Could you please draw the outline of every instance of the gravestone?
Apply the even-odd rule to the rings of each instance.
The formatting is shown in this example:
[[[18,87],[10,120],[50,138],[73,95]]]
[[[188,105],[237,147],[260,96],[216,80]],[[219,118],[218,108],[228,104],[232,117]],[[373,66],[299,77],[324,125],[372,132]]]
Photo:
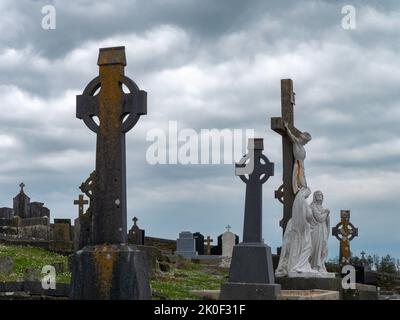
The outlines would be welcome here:
[[[130,244],[139,245],[144,245],[145,235],[145,230],[140,229],[138,225],[137,224],[138,218],[135,217],[132,219],[134,224],[133,225],[128,234],[128,241]]]
[[[95,181],[93,190],[92,227],[92,244],[75,253],[73,260],[70,299],[107,300],[126,300],[151,299],[151,292],[149,282],[149,269],[145,253],[140,251],[134,246],[127,244],[126,172],[125,147],[125,134],[136,125],[141,115],[146,114],[146,92],[139,90],[138,86],[130,79],[124,75],[124,68],[126,64],[125,53],[125,47],[101,48],[98,59],[99,71],[99,76],[93,79],[87,86],[82,95],[77,96],[77,118],[82,119],[87,127],[97,134]],[[126,86],[131,93],[123,93],[122,84]],[[92,118],[96,116],[99,120],[99,126]]]
[[[175,255],[179,255],[187,259],[189,259],[196,258],[197,254],[198,254],[195,249],[195,240],[192,233],[188,231],[184,231],[180,233],[179,232],[179,237],[177,240],[177,249],[175,253]]]
[[[283,183],[275,192],[275,198],[279,200],[283,205],[283,218],[279,221],[284,235],[286,228],[286,226],[292,215],[292,208],[295,196],[292,186],[292,176],[294,163],[293,144],[285,128],[284,123],[286,122],[290,128],[293,134],[297,135],[301,132],[294,127],[294,113],[293,108],[295,104],[295,93],[293,90],[293,81],[290,79],[281,79],[281,117],[271,117],[271,129],[282,136],[283,169]]]
[[[358,236],[358,228],[354,227],[354,226],[350,221],[350,210],[341,210],[340,214],[341,218],[341,222],[336,225],[336,226],[332,228],[332,235],[336,237],[340,241],[339,262],[341,266],[349,264],[351,255],[350,247],[350,243],[354,238],[354,237]]]
[[[232,257],[232,254],[234,245],[236,245],[236,235],[230,231],[231,226],[230,228],[229,224],[226,228],[227,228],[227,231],[223,233],[221,237],[222,243],[222,256],[225,257]]]
[[[193,234],[194,240],[195,238],[195,251],[197,251],[198,255],[204,255],[205,251],[204,250],[204,236],[199,232],[197,232]]]
[[[74,204],[78,205],[79,217],[75,221],[75,231],[76,239],[74,245],[75,250],[79,250],[86,246],[91,245],[92,241],[92,221],[93,193],[96,174],[94,170],[85,181],[80,184],[80,189],[89,199],[89,203],[87,200],[83,200],[83,195],[79,195],[78,200],[74,200]],[[84,204],[89,204],[89,206],[85,213],[84,211]]]
[[[221,286],[220,300],[240,300],[275,300],[280,291],[280,285],[274,283],[274,277],[271,250],[262,240],[262,186],[274,172],[274,164],[270,162],[266,156],[262,154],[263,146],[263,139],[249,139],[248,146],[248,154],[244,156],[236,166],[236,174],[246,185],[245,210],[244,219],[243,242],[234,246],[233,251],[229,275],[229,282]]]
[[[12,273],[14,264],[12,257],[6,256],[0,256],[0,275],[9,275]]]
[[[29,218],[37,218],[46,217],[50,218],[50,211],[46,206],[45,208],[44,203],[38,202],[30,202],[28,206],[29,210]]]
[[[14,216],[18,216],[22,219],[27,218],[29,218],[29,210],[28,212],[29,207],[30,199],[24,192],[25,183],[24,185],[23,181],[19,186],[20,186],[20,191],[18,195],[13,198],[13,204]]]
[[[214,240],[210,238],[212,237],[208,236],[207,237],[204,241],[204,242],[206,245],[206,253],[207,255],[211,255],[211,244]]]
[[[63,242],[68,242],[72,241],[71,219],[54,219],[53,232],[53,239],[54,241]]]
[[[12,208],[2,207],[4,208],[0,208],[0,219],[12,219],[14,215],[13,210]]]

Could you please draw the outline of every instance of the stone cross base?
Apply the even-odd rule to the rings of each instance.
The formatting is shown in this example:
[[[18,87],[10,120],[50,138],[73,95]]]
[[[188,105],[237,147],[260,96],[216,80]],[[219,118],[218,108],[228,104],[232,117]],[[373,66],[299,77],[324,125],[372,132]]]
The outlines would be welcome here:
[[[87,246],[73,255],[72,262],[72,279],[71,284],[70,299],[79,300],[151,300],[151,291],[149,281],[149,268],[145,253],[141,252],[134,246],[123,244],[121,245],[105,245]]]
[[[229,277],[229,282],[221,286],[221,295],[220,299],[237,300],[235,299],[260,300],[275,300],[280,291],[280,285],[274,283],[273,265],[271,251],[270,247],[262,243],[241,243],[234,246],[233,251]]]

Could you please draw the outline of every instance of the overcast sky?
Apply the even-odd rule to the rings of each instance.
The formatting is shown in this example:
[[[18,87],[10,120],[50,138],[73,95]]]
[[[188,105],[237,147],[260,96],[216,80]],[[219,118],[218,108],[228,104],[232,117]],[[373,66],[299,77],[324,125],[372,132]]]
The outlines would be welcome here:
[[[293,78],[296,95],[295,120],[297,128],[310,132],[314,138],[307,146],[306,173],[311,191],[322,190],[325,195],[324,206],[331,209],[331,226],[339,222],[340,209],[351,209],[351,220],[359,229],[359,235],[351,244],[353,253],[390,254],[400,258],[400,128],[400,3],[396,1],[249,1],[235,0],[71,1],[22,1],[0,0],[0,206],[10,206],[22,180],[26,185],[26,192],[33,201],[42,201],[49,207],[53,218],[76,218],[78,212],[72,201],[80,194],[78,187],[95,167],[95,135],[75,115],[75,96],[81,93],[88,82],[98,74],[97,59],[99,47],[126,46],[126,74],[148,93],[148,112],[127,135],[128,223],[136,214],[147,235],[175,239],[182,230],[198,231],[215,239],[230,223],[234,232],[242,236],[245,185],[234,175],[234,165],[150,165],[146,160],[146,151],[152,143],[145,139],[150,129],[168,129],[168,120],[178,121],[178,129],[254,129],[257,136],[265,139],[265,154],[275,165],[275,175],[263,186],[264,239],[274,249],[281,244],[281,227],[282,206],[274,197],[274,190],[281,184],[282,174],[281,138],[270,129],[270,117],[280,115],[280,78]],[[42,29],[42,6],[52,3],[56,10],[56,30]],[[343,5],[353,5],[356,10],[356,29],[346,30],[342,27]],[[338,256],[339,242],[330,237],[330,257]]]

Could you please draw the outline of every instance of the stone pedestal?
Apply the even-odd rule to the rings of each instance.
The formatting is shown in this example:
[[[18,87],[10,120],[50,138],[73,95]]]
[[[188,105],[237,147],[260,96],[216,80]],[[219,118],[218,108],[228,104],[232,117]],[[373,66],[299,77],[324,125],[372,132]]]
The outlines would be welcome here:
[[[151,299],[151,292],[149,283],[148,264],[145,253],[140,251],[134,246],[122,244],[123,245],[106,245],[88,246],[77,252],[73,257],[73,265],[70,298],[80,300],[147,300]]]
[[[271,250],[270,247],[262,243],[242,243],[237,245],[233,249],[232,261],[230,267],[229,282],[221,286],[221,291],[220,300],[275,300],[281,289],[280,285],[274,283],[274,279]]]

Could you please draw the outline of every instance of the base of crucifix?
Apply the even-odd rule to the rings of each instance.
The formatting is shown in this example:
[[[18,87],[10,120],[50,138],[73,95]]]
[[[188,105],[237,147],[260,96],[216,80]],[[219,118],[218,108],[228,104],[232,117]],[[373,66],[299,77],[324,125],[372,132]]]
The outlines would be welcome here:
[[[123,244],[121,245],[105,245],[87,246],[73,255],[72,262],[72,278],[70,295],[70,299],[79,300],[151,300],[151,291],[149,283],[149,268],[145,253],[138,250],[135,246]]]
[[[262,243],[241,243],[234,246],[233,251],[228,283],[221,285],[220,300],[275,300],[280,293],[281,289],[280,285],[274,283],[274,277],[271,251],[270,247]]]

